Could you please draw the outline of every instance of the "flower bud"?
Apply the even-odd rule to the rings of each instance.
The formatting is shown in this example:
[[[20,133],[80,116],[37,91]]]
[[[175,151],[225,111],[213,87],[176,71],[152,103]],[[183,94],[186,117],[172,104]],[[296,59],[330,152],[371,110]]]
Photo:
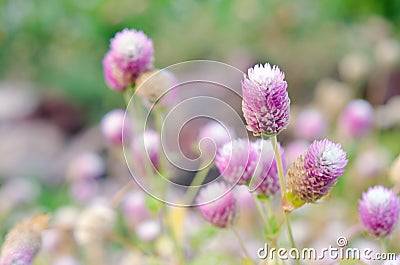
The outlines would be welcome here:
[[[319,139],[323,137],[326,133],[328,128],[328,125],[326,120],[322,113],[316,109],[306,109],[301,112],[297,118],[294,125],[294,132],[295,136],[301,139],[308,140],[310,141],[315,139]]]
[[[260,65],[256,65],[252,68],[248,69],[248,73],[242,82],[242,89],[243,95],[242,108],[247,125],[247,129],[257,136],[262,134],[267,135],[275,135],[285,129],[289,123],[290,101],[287,91],[287,83],[284,79],[286,75],[276,66],[271,67],[270,63],[266,63],[264,66]]]
[[[255,187],[256,192],[269,197],[274,195],[280,190],[280,186],[277,166],[276,159],[274,153],[273,147],[270,140],[260,139],[253,143],[253,144],[258,152],[257,167],[255,175],[250,187],[251,191]],[[286,159],[283,155],[283,149],[278,142],[278,147],[280,152],[284,173],[287,169]]]
[[[222,125],[218,122],[214,121],[210,121],[201,128],[199,132],[198,139],[201,151],[204,156],[208,158],[213,157],[218,149],[235,137],[234,131],[230,127]]]
[[[223,228],[229,226],[233,221],[235,217],[236,213],[236,201],[232,191],[228,189],[227,185],[222,182],[214,182],[207,185],[206,187],[201,189],[197,198],[197,203],[200,204],[198,207],[201,213],[206,220],[215,226]]]
[[[82,212],[78,218],[74,233],[75,238],[79,245],[86,245],[103,240],[112,230],[115,224],[116,215],[113,209],[107,205],[102,203],[98,203],[91,205]]]
[[[254,145],[247,140],[249,139],[237,139],[229,142],[223,145],[219,150],[215,160],[215,164],[226,181],[231,183],[240,185],[248,183],[251,179],[255,171],[258,160],[259,154]]]
[[[151,163],[150,168],[159,169],[160,145],[160,136],[158,132],[152,129],[148,129],[140,136],[136,137],[132,143],[132,149],[135,161],[135,165],[142,174],[146,173],[146,168],[145,163]]]
[[[148,220],[142,222],[137,225],[136,230],[135,230],[138,237],[140,239],[146,242],[153,242],[159,235],[161,231],[161,229],[159,221],[153,220]]]
[[[0,265],[12,265],[16,264],[27,265],[31,265],[35,257],[41,247],[41,233],[47,226],[49,219],[49,215],[41,214],[43,215],[38,215],[29,220],[19,223],[7,234],[6,238],[1,250]]]
[[[153,53],[154,53],[152,41],[141,31],[137,31],[133,29],[125,29],[116,34],[114,38],[111,39],[110,44],[110,49],[106,54],[103,60],[103,71],[106,82],[111,89],[118,91],[124,90],[133,84],[138,76],[142,73],[151,69],[152,69],[154,60]]]
[[[368,191],[363,193],[362,198],[359,202],[359,214],[361,222],[366,229],[371,235],[379,237],[384,237],[390,234],[394,229],[397,222],[399,218],[399,212],[400,208],[399,203],[399,199],[393,191],[379,185],[368,189]]]
[[[117,145],[121,145],[123,142],[123,137],[129,141],[130,135],[132,128],[131,122],[130,122],[129,118],[125,118],[125,112],[121,109],[116,109],[107,113],[103,118],[100,125],[101,131],[105,138],[110,142]]]
[[[346,158],[346,154],[342,149],[341,144],[336,144],[326,139],[319,141],[314,141],[310,146],[307,152],[297,158],[297,159],[290,167],[287,174],[287,187],[289,192],[304,203],[311,203],[316,201],[327,195],[335,184],[337,180],[344,172],[344,168],[348,161]]]
[[[150,102],[157,102],[163,104],[167,104],[173,102],[177,96],[177,91],[174,87],[176,86],[177,82],[176,77],[169,71],[164,69],[162,70],[155,70],[142,73],[136,80],[136,94],[149,101]]]
[[[74,181],[91,180],[96,179],[100,177],[104,174],[105,170],[105,166],[103,160],[99,155],[95,153],[90,152],[88,153],[84,153],[79,155],[73,159],[68,167],[67,171],[67,175],[69,179]]]
[[[374,118],[374,109],[367,100],[358,99],[350,102],[343,111],[340,116],[338,122],[339,131],[342,135],[351,139],[356,139],[365,136],[371,129],[373,124]]]

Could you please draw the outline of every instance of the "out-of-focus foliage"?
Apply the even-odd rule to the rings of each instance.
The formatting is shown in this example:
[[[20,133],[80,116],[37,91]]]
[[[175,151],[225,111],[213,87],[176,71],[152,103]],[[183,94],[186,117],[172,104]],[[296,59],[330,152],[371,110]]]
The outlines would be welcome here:
[[[101,60],[107,49],[108,39],[124,27],[131,27],[143,30],[154,40],[157,67],[165,67],[171,64],[191,59],[207,59],[218,60],[233,64],[243,70],[261,58],[266,58],[270,61],[279,61],[286,71],[294,88],[309,84],[322,74],[334,72],[337,59],[349,49],[356,47],[363,48],[364,43],[353,43],[347,35],[352,34],[358,22],[372,15],[377,15],[385,18],[392,22],[394,26],[399,25],[400,2],[396,1],[306,1],[296,2],[290,1],[224,0],[190,1],[182,0],[120,0],[116,1],[96,0],[81,1],[75,0],[58,0],[54,1],[40,0],[31,1],[17,0],[2,0],[0,4],[0,78],[33,81],[36,87],[61,90],[86,108],[91,118],[96,120],[100,117],[99,110],[109,109],[121,103],[119,97],[106,89],[102,77]]]

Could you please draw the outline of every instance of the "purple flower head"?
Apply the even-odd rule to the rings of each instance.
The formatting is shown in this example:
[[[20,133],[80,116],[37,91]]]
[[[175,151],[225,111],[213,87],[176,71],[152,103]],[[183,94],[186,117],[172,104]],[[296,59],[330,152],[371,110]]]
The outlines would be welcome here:
[[[351,139],[355,139],[366,135],[371,129],[373,124],[374,116],[374,109],[368,101],[360,99],[358,99],[350,102],[345,108],[341,114],[339,118],[338,123],[339,130],[342,135]]]
[[[123,215],[127,223],[130,224],[135,225],[142,221],[149,218],[152,215],[146,205],[145,196],[143,192],[141,191],[133,191],[129,193],[128,193],[126,197],[125,197],[121,206]]]
[[[257,158],[257,168],[255,173],[254,180],[251,185],[250,189],[256,188],[257,193],[262,194],[266,196],[273,196],[280,190],[280,186],[277,166],[272,144],[269,140],[260,139],[253,143],[258,153]],[[285,157],[283,155],[283,149],[279,144],[279,148],[282,160],[283,168],[286,173],[287,165]]]
[[[67,169],[67,175],[70,180],[74,181],[87,180],[91,180],[96,179],[102,176],[105,172],[105,167],[104,162],[102,158],[99,154],[91,152],[83,153],[75,157],[70,163]]]
[[[243,95],[242,108],[247,125],[248,130],[253,132],[255,136],[263,134],[268,135],[275,135],[285,129],[289,123],[290,101],[287,91],[287,82],[284,80],[285,76],[278,66],[271,66],[268,62],[264,66],[260,65],[256,65],[248,70],[248,74],[242,82],[242,89]]]
[[[125,89],[134,84],[136,79],[140,74],[153,68],[153,63],[154,59],[153,54],[154,53],[152,41],[141,31],[137,31],[133,29],[125,29],[116,34],[114,38],[111,39],[110,44],[110,49],[106,54],[103,60],[103,73],[107,84],[112,90],[120,91]]]
[[[136,76],[132,74],[133,73],[122,68],[117,64],[117,60],[114,51],[108,51],[105,56],[103,60],[103,73],[106,84],[113,90],[120,91],[124,90],[133,84],[136,78]]]
[[[248,139],[237,139],[227,143],[220,148],[216,157],[215,162],[217,167],[224,178],[228,182],[241,185],[248,183],[251,179],[253,175],[257,165],[259,155],[257,150],[253,144],[248,141]]]
[[[233,221],[235,217],[236,213],[236,201],[233,192],[230,190],[228,190],[228,186],[222,182],[215,182],[207,185],[206,187],[201,189],[197,198],[197,203],[200,204],[198,207],[201,213],[206,220],[212,224],[216,226],[221,228],[229,226]]]
[[[318,139],[322,138],[327,132],[328,126],[326,119],[321,112],[316,109],[306,109],[299,114],[294,125],[294,133],[298,138],[311,141],[311,140]]]
[[[399,199],[393,191],[386,188],[382,186],[378,185],[368,189],[368,191],[363,193],[362,198],[359,202],[359,214],[362,224],[371,235],[379,237],[384,237],[390,234],[394,229],[396,224],[399,218],[399,212],[400,208],[399,203]]]
[[[154,70],[145,72],[138,76],[136,80],[136,94],[145,99],[148,103],[152,103],[156,102],[159,104],[167,106],[173,104],[176,100],[178,96],[178,91],[176,87],[178,83],[176,76],[172,72],[165,69],[160,70],[156,69]]]
[[[146,173],[146,168],[145,163],[151,163],[150,169],[151,168],[159,169],[160,145],[160,136],[158,132],[152,129],[148,129],[141,135],[134,139],[132,143],[132,147],[134,158],[138,167],[137,169],[143,174]]]
[[[41,233],[47,226],[49,219],[49,215],[37,215],[31,219],[17,224],[7,235],[4,244],[2,245],[0,259],[0,265],[12,265],[17,264],[28,265],[32,263],[36,255],[39,251],[41,247]]]
[[[340,144],[336,144],[326,139],[319,141],[314,141],[310,146],[306,153],[298,157],[296,161],[291,166],[287,174],[287,187],[291,193],[304,202],[313,202],[327,195],[335,184],[337,180],[344,172],[344,168],[348,161],[346,158],[346,154],[343,150]]]
[[[128,142],[132,127],[129,119],[125,119],[125,112],[121,109],[116,109],[107,113],[103,118],[100,125],[101,131],[104,136],[108,140],[112,143],[117,145],[121,145],[123,141],[123,137],[128,138]]]
[[[125,71],[128,71],[135,77],[144,72],[152,69],[153,65],[154,58],[153,56],[154,52],[153,45],[152,41],[141,31],[137,31],[134,29],[125,29],[117,33],[114,38],[111,39],[110,44],[110,49],[115,53],[116,62],[119,67]]]
[[[230,141],[235,136],[234,132],[230,127],[222,125],[221,123],[214,121],[210,121],[203,126],[200,130],[198,137],[199,142],[201,151],[207,158],[211,156],[214,157],[216,151],[226,143]]]

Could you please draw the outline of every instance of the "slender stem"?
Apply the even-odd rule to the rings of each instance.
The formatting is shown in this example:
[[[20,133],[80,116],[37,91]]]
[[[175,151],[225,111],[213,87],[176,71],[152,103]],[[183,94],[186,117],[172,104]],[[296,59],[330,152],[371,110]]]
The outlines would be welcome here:
[[[192,203],[197,193],[200,188],[202,183],[203,183],[207,176],[211,167],[211,165],[208,165],[207,167],[198,171],[197,172],[193,179],[188,188],[188,192],[186,194],[185,199],[184,201],[189,204]],[[193,186],[192,190],[190,187],[192,187]]]
[[[279,148],[278,146],[277,137],[276,135],[275,135],[270,138],[273,146],[275,157],[275,161],[276,159],[278,173],[281,190],[281,194],[282,198],[284,197],[284,193],[286,189],[284,178],[283,167],[282,161]]]
[[[132,190],[134,185],[133,185],[132,181],[130,181],[124,185],[113,197],[111,200],[111,204],[113,208],[117,208],[120,204],[124,198],[126,194]]]
[[[256,206],[257,210],[259,213],[264,224],[268,231],[269,232],[271,232],[270,226],[266,216],[265,215],[264,211],[261,204],[260,203],[258,199],[254,193],[252,193],[252,196]]]
[[[247,258],[250,260],[251,260],[251,257],[248,252],[246,248],[244,243],[239,234],[234,227],[230,226],[232,227],[230,227],[233,233],[236,237],[245,256]]]
[[[383,238],[380,240],[380,244],[382,253],[387,253],[388,251],[387,244],[387,240],[386,242],[385,238]]]
[[[285,218],[288,232],[291,244],[292,249],[293,248],[297,248],[296,247],[292,231],[290,223],[289,214],[287,213],[285,213]]]
[[[285,191],[286,190],[284,178],[283,167],[282,160],[278,144],[277,138],[276,134],[270,138],[273,146],[275,157],[275,158],[277,165],[279,179],[281,188],[281,193],[283,199]],[[289,214],[285,212],[285,218],[288,232],[291,245],[292,248],[296,248],[296,247],[291,227],[290,223]],[[296,264],[300,264],[300,260],[296,260]]]

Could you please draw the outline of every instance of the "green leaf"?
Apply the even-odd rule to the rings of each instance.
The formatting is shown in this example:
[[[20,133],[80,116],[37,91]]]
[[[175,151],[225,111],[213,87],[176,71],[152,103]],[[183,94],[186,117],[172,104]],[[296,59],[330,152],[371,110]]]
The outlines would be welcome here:
[[[262,194],[257,194],[257,199],[259,199],[261,201],[268,201],[269,200],[269,196]]]
[[[291,212],[296,209],[299,208],[305,204],[305,202],[298,198],[292,193],[290,191],[286,191],[282,202],[282,206],[286,213],[287,212]]]
[[[160,201],[159,201],[155,199],[151,196],[146,196],[145,199],[145,203],[147,207],[151,212],[156,213],[158,212],[161,204]]]

